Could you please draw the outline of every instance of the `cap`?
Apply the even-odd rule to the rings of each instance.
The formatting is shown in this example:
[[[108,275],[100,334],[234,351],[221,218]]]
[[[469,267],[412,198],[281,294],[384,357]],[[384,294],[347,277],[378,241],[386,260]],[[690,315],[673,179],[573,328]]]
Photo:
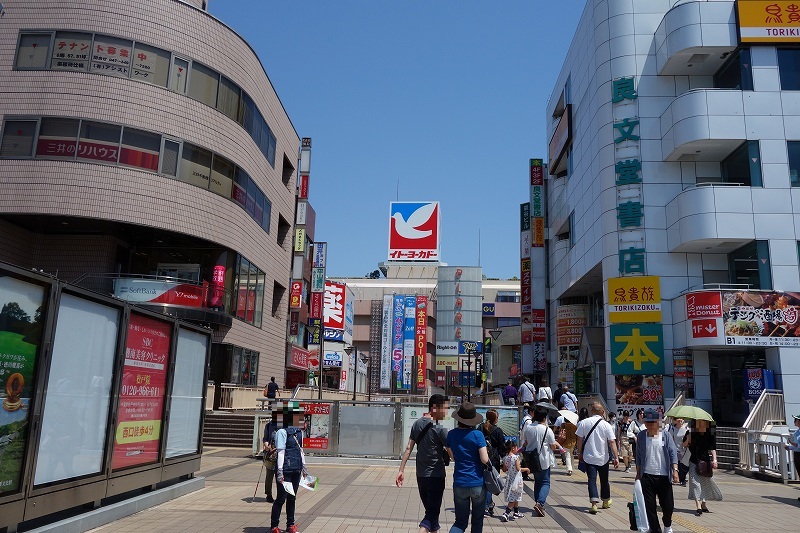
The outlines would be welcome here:
[[[643,422],[649,422],[660,421],[661,418],[656,410],[652,409],[648,409],[644,411],[644,415]]]
[[[800,420],[800,415],[793,415],[793,418],[796,420]]]

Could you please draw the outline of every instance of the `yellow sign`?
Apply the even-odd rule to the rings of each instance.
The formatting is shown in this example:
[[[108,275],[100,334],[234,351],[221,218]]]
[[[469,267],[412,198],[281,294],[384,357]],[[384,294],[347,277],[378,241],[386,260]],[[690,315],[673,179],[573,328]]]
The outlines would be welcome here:
[[[451,367],[453,371],[459,371],[458,365],[459,359],[457,355],[449,356],[437,355],[436,358],[436,365],[435,363],[436,370],[442,371],[446,370],[447,365]]]
[[[787,1],[763,0],[737,0],[740,39],[741,43],[750,42],[760,43],[769,42],[782,42],[787,43],[800,42],[800,3],[792,0]]]
[[[303,252],[305,249],[305,229],[301,228],[297,228],[295,233],[294,252]]]
[[[634,323],[661,322],[662,318],[660,288],[660,278],[656,276],[613,278],[608,279],[608,291],[609,323]]]

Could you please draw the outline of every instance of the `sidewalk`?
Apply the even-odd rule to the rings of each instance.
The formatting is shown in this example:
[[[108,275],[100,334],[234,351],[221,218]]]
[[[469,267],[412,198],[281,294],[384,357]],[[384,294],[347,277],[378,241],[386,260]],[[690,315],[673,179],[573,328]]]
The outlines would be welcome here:
[[[320,486],[315,492],[301,491],[297,504],[297,523],[302,533],[416,533],[418,521],[422,515],[412,461],[406,468],[406,484],[401,490],[393,485],[400,461],[309,457],[309,470],[320,478]],[[264,501],[263,481],[254,500],[253,493],[261,465],[259,461],[246,457],[246,452],[238,449],[205,448],[200,475],[206,477],[206,487],[201,490],[94,530],[119,533],[162,532],[223,532],[268,533],[270,505]],[[673,526],[676,533],[691,531],[697,533],[753,531],[763,532],[792,530],[800,521],[800,491],[797,487],[749,479],[732,473],[716,472],[715,477],[725,497],[723,502],[708,502],[711,513],[696,517],[693,503],[687,499],[688,487],[674,487],[676,505]],[[629,531],[627,503],[631,496],[634,475],[611,470],[613,508],[589,515],[585,475],[577,471],[569,478],[560,463],[553,471],[547,518],[533,517],[531,508],[533,483],[526,481],[526,494],[520,507],[527,517],[503,524],[497,516],[486,518],[483,530],[488,533],[531,532],[570,532]],[[450,470],[444,501],[441,532],[446,533],[453,522],[453,511]],[[279,526],[285,529],[285,513]],[[494,500],[500,508],[499,496]]]

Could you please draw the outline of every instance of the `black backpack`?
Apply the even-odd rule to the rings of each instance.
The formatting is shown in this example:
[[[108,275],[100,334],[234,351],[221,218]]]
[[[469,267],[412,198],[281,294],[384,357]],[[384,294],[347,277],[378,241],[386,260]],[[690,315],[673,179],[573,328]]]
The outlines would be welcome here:
[[[505,435],[501,427],[495,426],[486,437],[487,447],[487,451],[490,461],[495,468],[500,469],[502,458],[506,455],[505,450]]]

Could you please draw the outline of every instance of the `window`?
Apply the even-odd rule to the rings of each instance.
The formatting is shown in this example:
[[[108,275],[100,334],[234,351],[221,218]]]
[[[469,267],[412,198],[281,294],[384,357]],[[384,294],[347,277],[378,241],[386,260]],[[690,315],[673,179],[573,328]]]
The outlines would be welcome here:
[[[280,310],[285,308],[285,304],[283,302],[283,298],[287,289],[282,285],[276,281],[274,281],[273,291],[272,310],[272,316],[278,316]]]
[[[123,132],[122,142],[119,163],[123,165],[131,166],[157,172],[159,167],[159,155],[162,136],[140,130],[126,127]]]
[[[255,218],[255,202],[256,192],[258,189],[253,179],[248,180],[247,189],[246,204],[245,206],[247,213],[251,215],[251,217]],[[258,220],[260,226],[260,220]]]
[[[520,326],[520,317],[497,317],[497,328],[507,327]]]
[[[281,215],[279,215],[277,237],[277,242],[281,247],[285,247],[287,243],[287,237],[291,226],[287,220]]]
[[[264,230],[268,233],[270,232],[271,222],[270,218],[271,216],[271,203],[269,199],[265,197],[265,200],[263,212],[263,219],[261,225]]]
[[[261,327],[264,291],[265,273],[240,255],[239,262],[234,282],[235,306],[233,313],[236,317],[257,327]]]
[[[214,155],[213,165],[212,165],[210,189],[214,192],[227,198],[231,198],[231,191],[233,180],[235,176],[235,165],[226,159],[218,155]]]
[[[52,34],[47,33],[45,34],[21,34],[16,57],[16,68],[21,69],[46,69],[49,57],[49,50],[52,37]]]
[[[219,85],[219,74],[216,72],[194,61],[191,66],[191,76],[189,82],[188,96],[212,107],[216,107],[217,103],[217,96]]]
[[[118,162],[121,128],[120,126],[88,121],[82,121],[80,138],[77,150],[77,159],[83,161],[89,161],[93,162],[97,161],[114,164]]]
[[[188,61],[174,56],[170,77],[169,89],[181,93],[185,93],[186,91],[187,76],[189,64]]]
[[[164,174],[172,176],[177,176],[177,170],[179,157],[180,145],[178,142],[165,139],[164,142],[163,155],[161,171]]]
[[[0,144],[0,156],[5,157],[31,157],[37,122],[32,120],[28,121],[18,121],[10,120],[5,123],[3,131],[2,144]]]
[[[212,155],[210,151],[203,149],[191,144],[184,142],[178,176],[179,180],[207,189],[209,188],[209,183],[211,171]]]
[[[167,85],[171,55],[168,51],[146,45],[140,43],[136,43],[133,56],[132,69],[132,78],[136,80],[161,86],[166,88]]]
[[[516,291],[498,291],[496,295],[495,302],[509,302],[516,303],[520,302],[520,293]]]
[[[796,187],[800,186],[800,141],[787,141],[787,147],[790,178],[791,187]]]
[[[721,172],[724,183],[737,183],[747,186],[762,187],[759,144],[758,141],[747,141],[741,145],[730,155],[721,162]]]
[[[55,36],[55,42],[53,48],[50,68],[56,70],[70,70],[87,71],[92,43],[92,34],[73,32],[57,32]]]
[[[79,125],[79,121],[75,119],[53,118],[43,118],[41,121],[40,130],[36,148],[36,156],[40,158],[53,159],[74,159],[76,150],[76,145]]]
[[[101,35],[95,35],[91,62],[90,71],[118,76],[129,77],[130,71],[131,56],[133,49],[133,45],[132,41]]]
[[[253,217],[256,222],[261,226],[263,222],[264,204],[265,198],[263,192],[256,188],[255,195],[255,213]]]
[[[728,254],[729,267],[731,283],[748,285],[753,289],[772,290],[771,269],[769,254],[768,241],[753,241]]]
[[[753,91],[752,66],[749,48],[745,48],[736,52],[720,69],[714,77],[714,87],[721,89],[732,89]]]
[[[294,174],[295,169],[288,157],[284,154],[283,158],[282,179],[283,184],[288,187]]]
[[[255,271],[256,280],[255,295],[255,302],[253,318],[253,325],[256,327],[261,328],[262,324],[264,299],[265,283],[265,273],[259,269],[257,269],[251,265],[251,269]]]
[[[238,120],[238,116],[241,90],[234,82],[223,76],[220,81],[219,88],[219,95],[216,108],[222,112],[230,118],[234,120]]]
[[[778,48],[777,53],[781,90],[800,90],[800,49],[788,48]]]

